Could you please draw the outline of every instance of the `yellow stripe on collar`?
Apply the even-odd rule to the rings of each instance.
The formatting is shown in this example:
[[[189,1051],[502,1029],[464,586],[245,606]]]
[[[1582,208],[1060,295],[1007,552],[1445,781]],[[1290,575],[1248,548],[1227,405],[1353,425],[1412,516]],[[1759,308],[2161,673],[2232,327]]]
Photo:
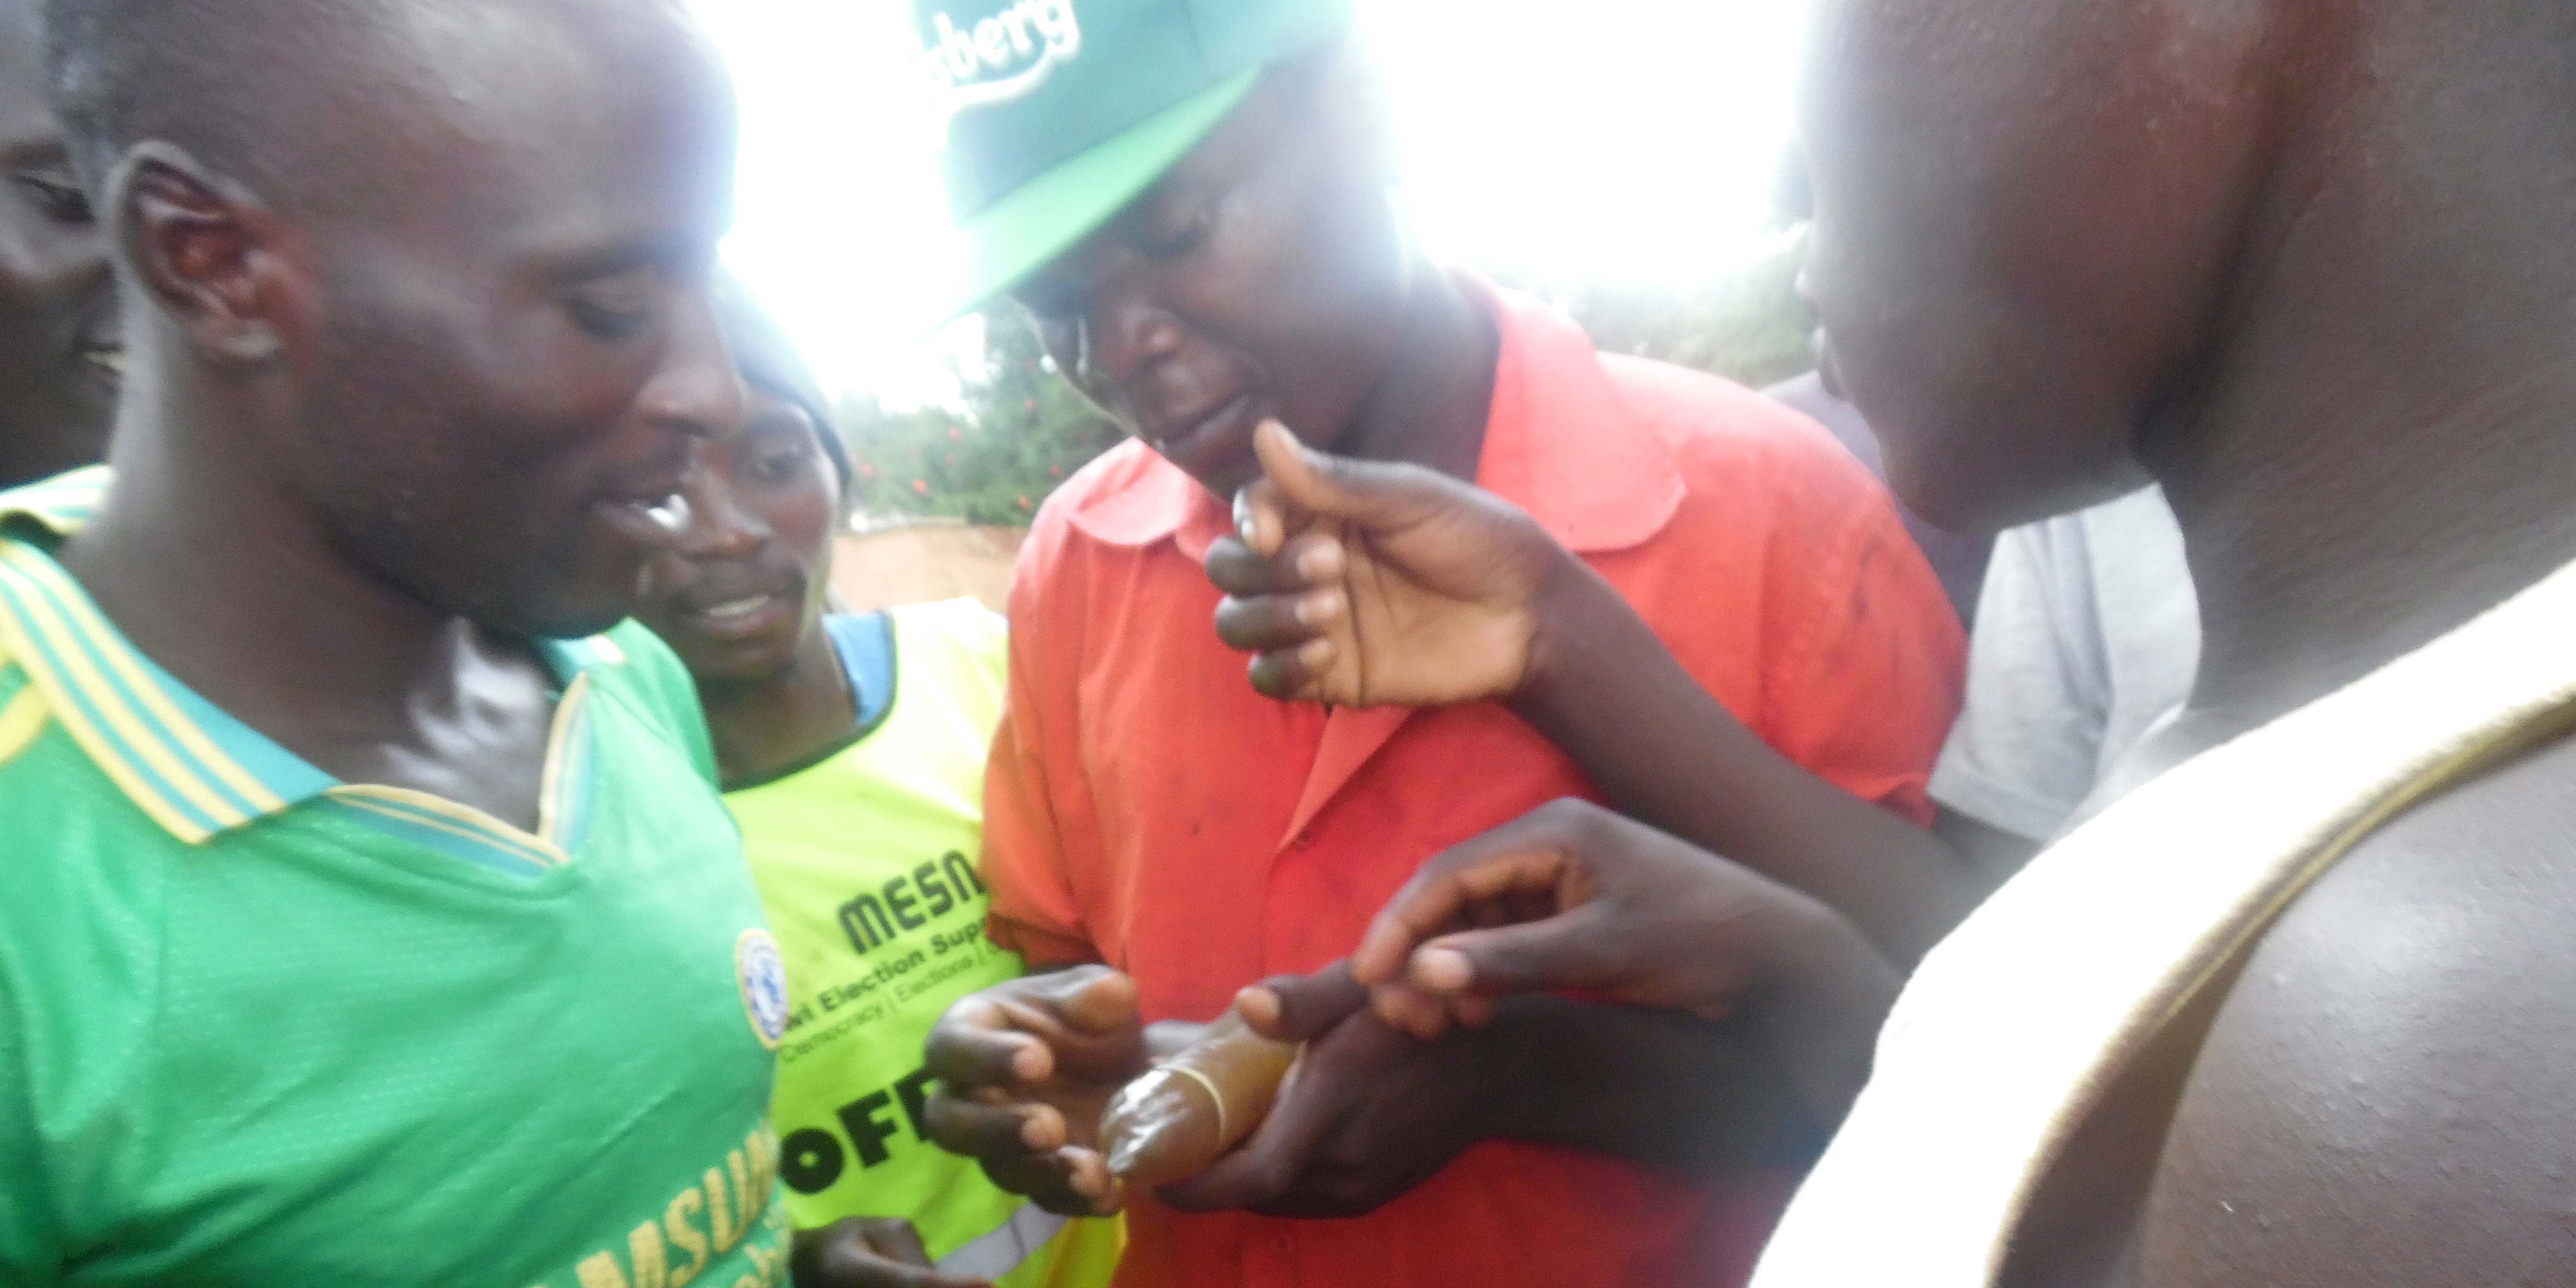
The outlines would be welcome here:
[[[69,619],[69,627],[89,643],[139,705],[167,734],[172,753],[182,757],[261,816],[279,811],[288,803],[221,749],[211,737],[177,707],[87,597],[57,567],[42,562],[30,573],[56,593],[52,596]],[[11,562],[24,570],[28,565],[11,550]]]
[[[40,688],[46,690],[58,715],[95,762],[149,813],[175,833],[192,841],[247,821],[252,817],[189,767],[169,742],[148,726],[88,654],[82,638],[61,615],[42,574],[51,570],[43,557],[17,542],[0,541],[0,573],[16,582],[18,611],[0,615],[0,626],[15,636],[6,642]],[[149,778],[168,785],[168,794],[151,786]]]
[[[31,682],[0,706],[0,764],[6,764],[34,742],[49,721],[50,713],[40,689]]]
[[[570,861],[568,854],[550,841],[499,821],[483,811],[416,790],[373,785],[345,785],[328,789],[326,797],[344,804],[489,845],[543,868],[561,867]]]
[[[108,466],[98,465],[79,469],[0,493],[0,522],[13,518],[26,518],[58,536],[70,536],[84,526],[105,498],[111,476]]]

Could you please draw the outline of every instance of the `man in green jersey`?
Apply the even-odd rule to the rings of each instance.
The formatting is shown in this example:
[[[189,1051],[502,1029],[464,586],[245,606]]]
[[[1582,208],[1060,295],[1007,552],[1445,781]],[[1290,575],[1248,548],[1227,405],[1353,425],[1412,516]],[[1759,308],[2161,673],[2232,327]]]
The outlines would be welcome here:
[[[1000,715],[1008,664],[1002,619],[972,600],[856,616],[825,611],[832,541],[843,525],[850,463],[819,388],[785,336],[736,288],[720,291],[720,314],[751,401],[749,417],[716,433],[684,492],[692,519],[683,545],[649,565],[641,618],[677,651],[697,680],[724,783],[772,926],[781,938],[792,990],[774,1108],[788,1212],[798,1228],[833,1230],[799,1252],[798,1266],[888,1288],[954,1288],[985,1281],[1030,1288],[1091,1288],[1108,1283],[1121,1247],[1116,1222],[1061,1218],[992,1184],[974,1162],[928,1143],[921,1120],[928,1082],[920,1057],[928,1030],[951,1001],[1022,974],[1022,961],[981,934],[989,899],[978,872],[985,759]]]
[[[107,474],[59,477],[0,506],[0,1283],[620,1287],[778,1284],[789,1260],[765,1109],[786,1012],[780,959],[741,864],[684,671],[648,633],[622,627],[649,551],[676,538],[676,493],[696,441],[744,413],[707,289],[729,202],[733,117],[720,65],[676,5],[615,0],[55,0],[46,13],[54,101],[112,238],[134,353]]]

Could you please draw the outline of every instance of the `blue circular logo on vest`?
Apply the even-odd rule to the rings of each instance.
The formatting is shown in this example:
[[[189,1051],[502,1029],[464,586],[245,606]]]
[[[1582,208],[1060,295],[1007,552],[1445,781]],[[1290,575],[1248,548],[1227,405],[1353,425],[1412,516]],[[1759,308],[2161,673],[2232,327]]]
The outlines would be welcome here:
[[[753,1032],[765,1048],[776,1050],[787,1028],[790,1010],[782,954],[776,941],[766,929],[754,928],[742,932],[735,949],[735,963],[740,991]]]

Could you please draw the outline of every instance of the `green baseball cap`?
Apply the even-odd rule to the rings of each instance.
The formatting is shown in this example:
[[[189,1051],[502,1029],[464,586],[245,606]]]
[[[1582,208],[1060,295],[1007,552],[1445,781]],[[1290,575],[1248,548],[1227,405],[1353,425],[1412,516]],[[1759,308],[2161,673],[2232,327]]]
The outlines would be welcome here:
[[[949,122],[943,167],[953,216],[966,241],[966,263],[952,315],[983,305],[1076,244],[1129,204],[1228,116],[1251,90],[1263,68],[1348,29],[1352,0],[913,0],[922,64]]]

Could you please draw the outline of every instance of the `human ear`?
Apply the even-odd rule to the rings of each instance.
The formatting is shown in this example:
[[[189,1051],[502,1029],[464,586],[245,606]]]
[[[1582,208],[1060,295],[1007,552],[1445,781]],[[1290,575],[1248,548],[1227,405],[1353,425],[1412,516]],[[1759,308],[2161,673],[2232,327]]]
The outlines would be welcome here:
[[[114,169],[107,186],[105,207],[119,253],[147,294],[202,355],[229,364],[257,364],[275,357],[282,345],[276,312],[288,297],[288,263],[281,253],[284,225],[269,208],[239,184],[213,173],[180,147],[156,140],[138,146]]]

